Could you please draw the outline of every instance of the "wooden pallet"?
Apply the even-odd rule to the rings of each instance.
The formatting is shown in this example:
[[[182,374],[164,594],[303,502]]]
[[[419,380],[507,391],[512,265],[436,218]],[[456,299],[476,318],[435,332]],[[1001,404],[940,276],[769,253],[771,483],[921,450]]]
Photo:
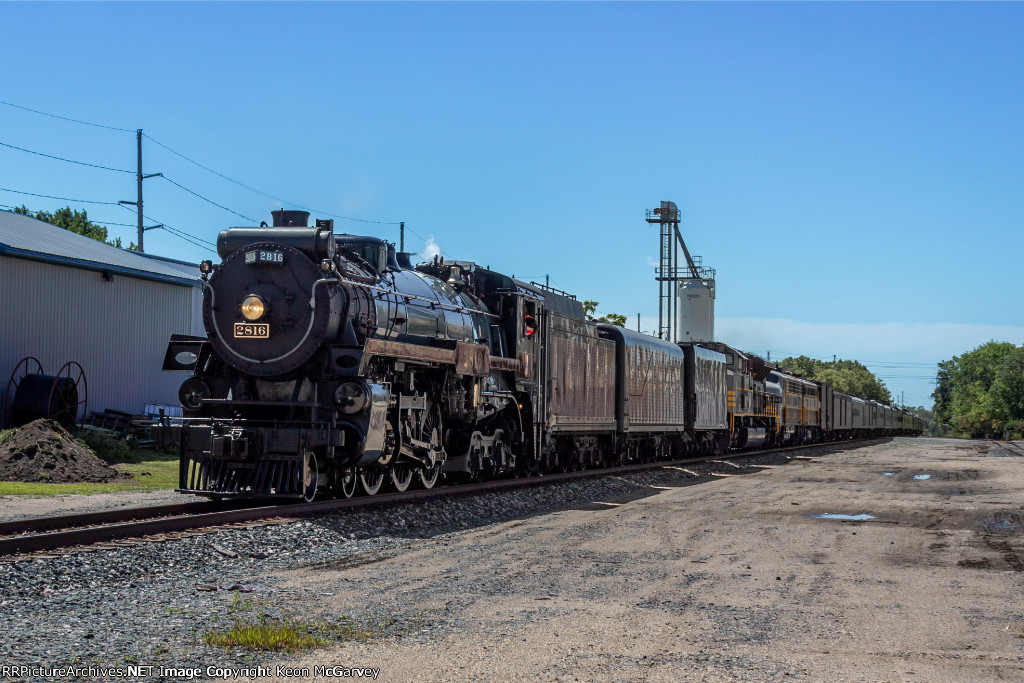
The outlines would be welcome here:
[[[101,412],[93,411],[79,424],[79,428],[106,433],[116,438],[135,437],[138,448],[153,448],[154,442],[151,438],[151,427],[157,423],[145,415],[138,415],[111,409],[107,409]]]

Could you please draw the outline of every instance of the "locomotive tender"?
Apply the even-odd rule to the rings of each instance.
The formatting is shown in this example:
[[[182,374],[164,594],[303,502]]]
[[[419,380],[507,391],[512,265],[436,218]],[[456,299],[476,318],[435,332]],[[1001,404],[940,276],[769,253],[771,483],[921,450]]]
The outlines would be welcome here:
[[[376,238],[333,234],[333,221],[317,220],[311,228],[305,211],[274,211],[274,226],[222,230],[217,243],[220,264],[201,264],[206,338],[172,335],[163,369],[192,371],[179,390],[184,418],[158,426],[160,438],[180,445],[179,490],[208,496],[299,498],[377,493],[386,484],[401,492],[413,485],[432,488],[443,475],[454,480],[511,473],[525,475],[811,440],[919,430],[912,416],[796,378],[721,343],[674,343],[586,319],[581,303],[567,293],[517,280],[470,262],[436,260],[414,266],[389,243]]]

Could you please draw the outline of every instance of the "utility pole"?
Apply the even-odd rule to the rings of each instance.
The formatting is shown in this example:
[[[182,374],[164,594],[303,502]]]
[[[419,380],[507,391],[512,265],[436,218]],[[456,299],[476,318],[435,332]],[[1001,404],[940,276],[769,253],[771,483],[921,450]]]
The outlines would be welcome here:
[[[143,243],[144,232],[143,215],[143,184],[142,161],[142,129],[137,129],[137,207],[138,251],[144,254]]]
[[[399,252],[405,252],[404,245],[404,220],[400,224],[400,241]]]
[[[641,332],[640,313],[638,313],[637,316],[637,329],[638,333]]]
[[[144,253],[143,243],[144,233],[145,230],[163,227],[162,225],[157,225],[148,227],[144,227],[143,205],[143,180],[149,178],[162,176],[162,173],[144,175],[142,171],[142,139],[143,129],[137,129],[137,200],[134,202],[122,200],[117,203],[124,205],[135,205],[137,208],[137,224],[138,236],[137,249],[139,253]]]
[[[549,277],[549,276],[547,273],[545,276],[545,288],[550,288]]]

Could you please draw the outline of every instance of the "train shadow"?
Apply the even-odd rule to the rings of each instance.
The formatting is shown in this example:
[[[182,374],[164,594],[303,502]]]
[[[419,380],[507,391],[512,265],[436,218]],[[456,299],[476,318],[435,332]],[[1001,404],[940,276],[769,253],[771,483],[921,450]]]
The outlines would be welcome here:
[[[494,491],[466,497],[438,498],[409,505],[400,503],[356,512],[343,512],[311,518],[307,521],[336,536],[339,543],[376,539],[389,544],[428,540],[447,535],[459,535],[492,526],[519,522],[561,511],[599,511],[612,509],[674,489],[704,484],[730,477],[762,472],[796,461],[814,460],[823,456],[893,442],[893,436],[868,440],[821,444],[795,450],[753,453],[742,456],[755,462],[743,463],[737,457],[684,464],[667,463],[657,468],[640,472],[545,485],[508,492]]]

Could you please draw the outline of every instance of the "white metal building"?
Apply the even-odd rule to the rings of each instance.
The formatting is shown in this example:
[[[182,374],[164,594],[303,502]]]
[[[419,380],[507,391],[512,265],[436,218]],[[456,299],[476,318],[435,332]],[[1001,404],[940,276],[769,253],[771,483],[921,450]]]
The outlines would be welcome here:
[[[55,374],[68,361],[77,361],[84,369],[88,385],[89,410],[117,409],[141,414],[146,403],[178,404],[177,391],[185,376],[182,372],[160,371],[169,336],[173,333],[204,335],[201,317],[202,298],[196,266],[119,249],[24,215],[0,210],[0,404],[15,366],[27,355],[38,358],[46,374]]]

